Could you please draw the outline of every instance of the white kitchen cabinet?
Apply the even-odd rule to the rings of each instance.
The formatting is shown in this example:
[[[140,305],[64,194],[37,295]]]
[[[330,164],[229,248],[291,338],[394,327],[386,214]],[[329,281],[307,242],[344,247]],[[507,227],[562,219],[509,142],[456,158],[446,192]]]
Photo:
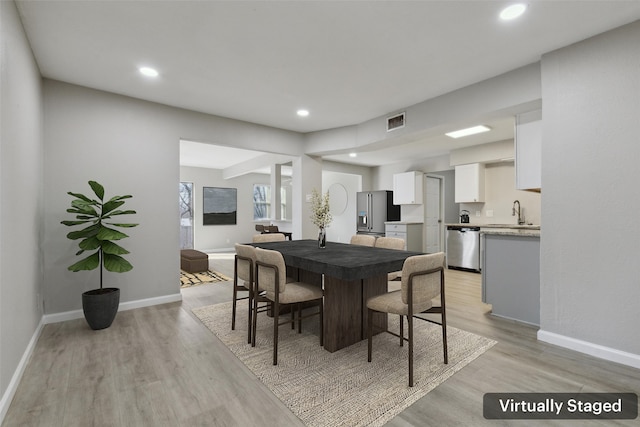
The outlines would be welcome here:
[[[423,172],[412,171],[393,175],[393,205],[423,204]]]
[[[541,152],[542,130],[542,120],[535,120],[529,122],[516,124],[515,137],[515,160],[516,182],[516,189],[537,191],[541,191]]]
[[[484,164],[478,163],[473,164],[459,165],[455,167],[455,203],[467,203],[484,202],[485,192],[485,168]]]
[[[386,222],[385,225],[385,237],[394,237],[403,239],[405,242],[405,250],[419,252],[423,251],[422,245],[423,223]]]

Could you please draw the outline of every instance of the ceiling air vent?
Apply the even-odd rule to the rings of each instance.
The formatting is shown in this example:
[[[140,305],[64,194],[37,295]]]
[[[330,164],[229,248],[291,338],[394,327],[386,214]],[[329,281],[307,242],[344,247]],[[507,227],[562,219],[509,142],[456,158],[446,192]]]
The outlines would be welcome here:
[[[387,118],[387,132],[401,128],[405,126],[405,112],[403,112],[396,115]]]

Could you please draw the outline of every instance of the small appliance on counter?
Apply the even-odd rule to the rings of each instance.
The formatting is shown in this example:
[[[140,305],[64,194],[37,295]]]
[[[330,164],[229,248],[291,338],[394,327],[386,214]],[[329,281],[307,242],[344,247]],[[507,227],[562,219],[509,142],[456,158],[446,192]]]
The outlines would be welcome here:
[[[462,210],[460,214],[460,223],[465,223],[465,224],[470,222],[469,211],[467,210]]]

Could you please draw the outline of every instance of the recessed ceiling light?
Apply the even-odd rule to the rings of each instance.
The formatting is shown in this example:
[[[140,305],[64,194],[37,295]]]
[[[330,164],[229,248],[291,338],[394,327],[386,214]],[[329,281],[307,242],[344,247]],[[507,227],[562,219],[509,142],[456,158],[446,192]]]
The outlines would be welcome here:
[[[297,111],[297,115],[303,117],[307,117],[309,115],[309,111],[304,109],[301,109]]]
[[[357,153],[353,152],[351,153],[349,153],[349,157],[353,158],[357,157]]]
[[[157,70],[149,67],[140,67],[139,70],[140,73],[148,77],[157,77],[159,74]]]
[[[516,18],[520,16],[526,11],[527,5],[523,3],[514,4],[507,7],[501,11],[500,16],[501,20],[511,20]]]
[[[472,127],[463,129],[447,133],[444,135],[454,138],[458,138],[462,137],[476,134],[489,131],[490,129],[489,127],[482,125]]]

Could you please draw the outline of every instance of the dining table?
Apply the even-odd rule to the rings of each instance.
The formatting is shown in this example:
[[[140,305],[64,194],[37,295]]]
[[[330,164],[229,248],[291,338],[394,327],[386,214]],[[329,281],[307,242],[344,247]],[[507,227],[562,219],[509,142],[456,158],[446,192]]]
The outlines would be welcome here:
[[[293,240],[289,241],[251,243],[253,246],[277,251],[282,254],[287,268],[287,276],[322,287],[324,291],[324,311],[323,315],[324,349],[330,352],[334,352],[360,341],[366,338],[368,315],[365,302],[370,298],[387,292],[388,280],[388,273],[401,270],[406,259],[411,256],[424,254],[418,252],[380,248],[334,242],[327,242],[325,248],[320,248],[316,240]],[[373,322],[376,334],[387,330],[387,313],[374,313]]]

